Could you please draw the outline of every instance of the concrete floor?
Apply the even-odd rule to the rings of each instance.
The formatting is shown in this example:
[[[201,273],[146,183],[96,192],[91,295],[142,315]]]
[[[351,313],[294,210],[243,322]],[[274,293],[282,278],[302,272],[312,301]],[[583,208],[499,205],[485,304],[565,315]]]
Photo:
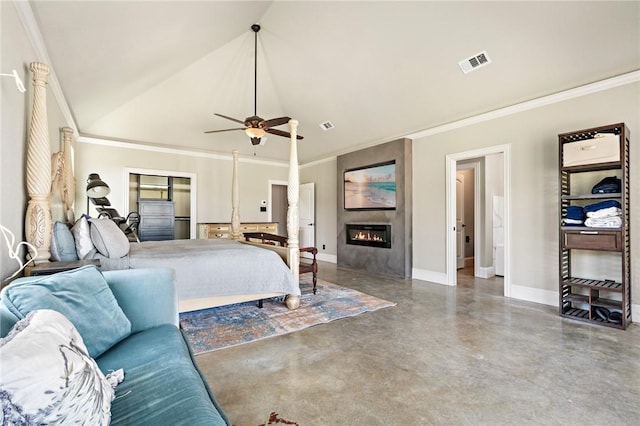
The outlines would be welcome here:
[[[476,279],[465,272],[460,273],[457,288],[420,281],[387,278],[339,268],[330,263],[320,263],[320,278],[396,302],[397,306],[317,326],[287,335],[200,355],[196,358],[222,407],[236,426],[254,426],[265,422],[272,411],[301,425],[499,425],[508,424],[553,425],[640,425],[640,324],[633,324],[625,331],[570,321],[559,317],[555,307],[503,298],[502,279]]]

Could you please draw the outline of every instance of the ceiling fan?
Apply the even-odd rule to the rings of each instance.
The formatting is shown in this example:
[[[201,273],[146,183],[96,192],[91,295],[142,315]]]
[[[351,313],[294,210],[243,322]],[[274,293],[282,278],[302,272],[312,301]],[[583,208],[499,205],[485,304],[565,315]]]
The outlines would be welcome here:
[[[289,123],[290,117],[281,117],[265,120],[257,115],[257,34],[261,28],[259,24],[254,24],[250,27],[254,32],[255,37],[254,42],[254,115],[241,120],[217,113],[213,114],[215,115],[244,125],[243,127],[206,131],[203,133],[214,133],[238,130],[244,130],[247,135],[251,138],[252,145],[259,145],[265,142],[261,139],[266,133],[289,138],[291,133],[273,128],[284,124]],[[303,139],[303,136],[297,135],[298,140]]]

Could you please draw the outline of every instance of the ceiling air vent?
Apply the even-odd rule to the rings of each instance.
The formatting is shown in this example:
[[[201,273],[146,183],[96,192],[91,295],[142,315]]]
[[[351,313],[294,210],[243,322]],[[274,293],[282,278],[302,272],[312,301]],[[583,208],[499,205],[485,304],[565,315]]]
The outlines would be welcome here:
[[[329,121],[325,121],[325,122],[319,124],[320,128],[325,131],[329,130],[334,128],[334,124]]]
[[[466,74],[474,70],[489,64],[491,63],[491,61],[486,52],[487,51],[483,51],[471,57],[466,59],[459,62],[459,65],[462,71]]]

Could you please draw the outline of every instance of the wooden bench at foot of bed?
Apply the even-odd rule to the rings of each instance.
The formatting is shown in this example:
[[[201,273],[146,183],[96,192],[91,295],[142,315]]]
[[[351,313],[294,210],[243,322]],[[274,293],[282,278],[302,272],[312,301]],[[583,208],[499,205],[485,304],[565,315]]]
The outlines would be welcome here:
[[[286,250],[287,244],[287,237],[263,232],[245,232],[243,235],[246,242],[268,249],[278,252],[285,262],[287,262],[287,254]],[[317,249],[316,247],[303,247],[298,250],[302,253],[309,253],[312,257],[308,258],[304,261],[300,257],[299,269],[299,273],[313,273],[313,293],[316,294],[316,290],[318,266],[316,261]],[[282,247],[282,251],[278,249]]]

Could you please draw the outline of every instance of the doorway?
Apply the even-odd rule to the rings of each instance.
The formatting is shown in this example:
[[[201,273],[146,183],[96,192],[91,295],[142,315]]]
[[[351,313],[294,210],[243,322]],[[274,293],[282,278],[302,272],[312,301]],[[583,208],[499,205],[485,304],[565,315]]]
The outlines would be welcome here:
[[[140,199],[167,199],[175,202],[174,221],[174,239],[195,239],[197,235],[196,199],[197,189],[197,183],[196,174],[183,172],[132,168],[124,168],[125,187],[129,189],[128,194],[125,198],[125,211],[137,210]]]
[[[299,185],[299,247],[315,247],[315,183],[307,183]],[[287,218],[288,202],[287,189],[288,183],[284,181],[280,181],[270,180],[268,183],[269,187],[267,213],[268,211],[268,221],[273,222],[278,222],[278,233],[283,236],[287,236]],[[302,254],[306,256],[309,254]]]
[[[493,193],[486,188],[491,185],[498,187],[502,198],[501,234],[504,257],[504,262],[500,262],[503,269],[503,295],[510,298],[511,291],[509,254],[510,234],[509,195],[510,181],[510,145],[500,145],[446,156],[446,224],[447,228],[446,239],[446,272],[448,285],[457,286],[458,261],[457,240],[460,236],[456,222],[457,217],[456,208],[456,196],[458,165],[465,163],[472,164],[480,159],[484,159],[485,165],[485,171],[491,167],[492,173],[485,174],[484,185],[476,185],[475,193],[474,209],[484,214],[474,214],[474,273],[476,277],[487,278],[495,275],[495,265],[493,235],[493,201],[489,202],[489,199],[493,200]],[[477,190],[484,187],[485,191]]]
[[[457,248],[457,269],[464,269],[466,273],[475,276],[481,276],[480,269],[480,259],[476,257],[480,251],[476,248],[483,245],[482,231],[481,199],[483,192],[482,167],[484,163],[483,157],[458,161],[456,165],[456,200],[456,222],[461,221],[461,227],[456,223],[456,229],[459,234],[456,240]]]

